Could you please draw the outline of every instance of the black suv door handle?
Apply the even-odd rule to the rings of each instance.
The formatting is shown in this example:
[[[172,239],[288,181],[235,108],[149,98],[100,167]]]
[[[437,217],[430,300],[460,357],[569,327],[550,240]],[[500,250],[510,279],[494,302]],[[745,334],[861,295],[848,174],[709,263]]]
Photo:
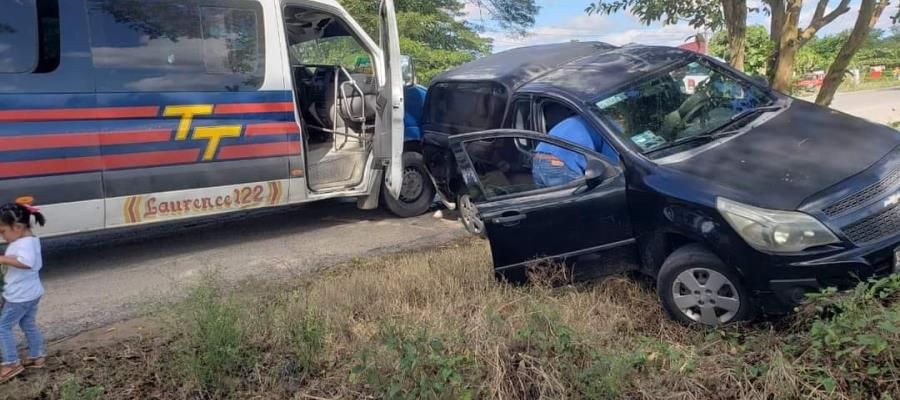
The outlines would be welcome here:
[[[502,214],[502,216],[493,218],[492,222],[496,224],[501,224],[506,226],[510,226],[518,224],[521,221],[527,218],[527,215],[518,211],[507,211]]]

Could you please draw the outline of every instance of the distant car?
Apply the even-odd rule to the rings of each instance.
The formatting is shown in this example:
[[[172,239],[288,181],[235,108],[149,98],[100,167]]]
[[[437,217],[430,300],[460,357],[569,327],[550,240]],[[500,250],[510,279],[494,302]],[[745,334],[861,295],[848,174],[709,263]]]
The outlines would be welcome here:
[[[810,91],[815,91],[819,89],[823,86],[824,80],[824,76],[816,74],[806,74],[794,84],[799,89]]]
[[[655,277],[661,302],[670,316],[682,322],[714,325],[749,319],[758,311],[784,314],[806,299],[804,294],[832,286],[847,288],[862,279],[898,272],[900,249],[900,137],[893,129],[785,96],[722,63],[705,56],[673,48],[637,46],[616,47],[606,44],[585,42],[520,48],[480,59],[437,77],[430,85],[422,116],[425,162],[444,201],[459,208],[465,228],[490,240],[496,274],[511,280],[526,280],[528,267],[541,260],[563,260],[576,274],[633,270]],[[690,91],[683,83],[686,76],[706,77]]]

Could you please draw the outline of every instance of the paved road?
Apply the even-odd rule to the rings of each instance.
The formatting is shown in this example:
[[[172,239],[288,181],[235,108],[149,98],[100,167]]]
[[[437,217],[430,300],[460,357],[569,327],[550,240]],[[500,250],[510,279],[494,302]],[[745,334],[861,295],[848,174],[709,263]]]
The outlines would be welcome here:
[[[150,303],[177,295],[206,269],[215,269],[221,277],[232,281],[251,276],[275,279],[301,271],[361,256],[444,242],[465,234],[458,222],[435,218],[431,214],[411,219],[397,219],[381,211],[358,211],[353,203],[329,201],[299,206],[258,211],[251,214],[205,220],[198,224],[146,228],[139,231],[97,234],[66,239],[44,240],[45,264],[42,275],[46,290],[38,320],[51,340],[127,318]]]
[[[900,121],[900,87],[893,88],[853,92],[843,92],[837,94],[832,104],[832,108],[857,116],[881,123],[887,123]]]

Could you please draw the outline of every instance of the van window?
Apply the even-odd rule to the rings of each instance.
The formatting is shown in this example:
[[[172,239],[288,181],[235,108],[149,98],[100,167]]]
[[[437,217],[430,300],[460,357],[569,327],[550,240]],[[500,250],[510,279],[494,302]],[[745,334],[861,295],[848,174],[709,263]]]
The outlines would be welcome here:
[[[261,86],[264,74],[264,36],[262,28],[262,10],[258,3],[232,0],[203,0],[88,0],[93,62],[102,79],[98,79],[98,89],[102,91],[225,91],[256,90]]]
[[[20,73],[31,72],[36,68],[38,61],[38,51],[39,47],[37,25],[37,11],[34,0],[5,0],[4,10],[0,14],[0,73]]]
[[[310,40],[294,44],[290,47],[293,65],[302,65],[341,66],[351,73],[359,73],[372,74],[373,70],[369,54],[355,38],[349,36],[334,36]]]

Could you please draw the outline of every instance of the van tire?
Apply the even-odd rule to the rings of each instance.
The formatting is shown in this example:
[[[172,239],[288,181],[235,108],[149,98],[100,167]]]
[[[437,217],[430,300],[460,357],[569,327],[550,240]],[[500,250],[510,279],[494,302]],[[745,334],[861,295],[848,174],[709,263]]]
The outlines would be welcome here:
[[[416,152],[404,152],[402,156],[403,170],[403,183],[400,199],[394,199],[384,187],[381,191],[382,202],[389,211],[398,217],[407,218],[421,215],[428,211],[434,201],[436,192],[425,165],[423,154]]]
[[[664,262],[657,277],[657,291],[664,309],[670,317],[686,325],[705,326],[713,326],[748,320],[752,317],[753,304],[750,294],[742,282],[739,275],[733,268],[729,267],[718,257],[700,244],[688,244],[674,251]],[[717,287],[706,287],[711,282]]]

